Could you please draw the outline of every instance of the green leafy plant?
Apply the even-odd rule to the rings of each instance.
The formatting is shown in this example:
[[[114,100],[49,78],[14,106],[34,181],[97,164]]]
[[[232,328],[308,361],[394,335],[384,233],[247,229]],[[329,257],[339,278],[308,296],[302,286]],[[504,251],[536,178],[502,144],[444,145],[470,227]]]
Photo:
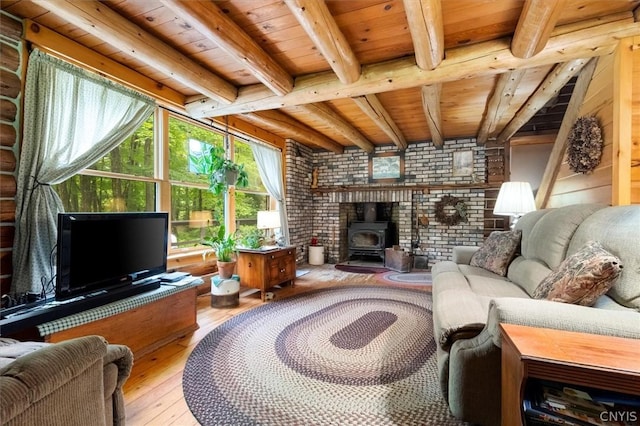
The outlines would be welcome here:
[[[256,228],[252,228],[243,233],[240,239],[240,244],[244,247],[252,249],[257,249],[261,247],[264,241],[264,237],[262,232]]]
[[[223,148],[219,146],[212,146],[208,152],[197,155],[190,155],[190,159],[197,173],[208,175],[209,183],[209,190],[217,196],[227,190],[228,185],[235,185],[240,187],[244,187],[248,186],[249,181],[247,172],[244,168],[244,164],[238,164],[226,158],[225,153]]]
[[[234,255],[237,250],[237,238],[236,233],[228,234],[226,233],[226,229],[224,225],[219,225],[217,232],[215,232],[210,227],[210,235],[204,238],[202,242],[203,244],[212,248],[212,250],[209,250],[203,253],[203,258],[205,258],[214,252],[219,262],[229,262],[234,261]]]

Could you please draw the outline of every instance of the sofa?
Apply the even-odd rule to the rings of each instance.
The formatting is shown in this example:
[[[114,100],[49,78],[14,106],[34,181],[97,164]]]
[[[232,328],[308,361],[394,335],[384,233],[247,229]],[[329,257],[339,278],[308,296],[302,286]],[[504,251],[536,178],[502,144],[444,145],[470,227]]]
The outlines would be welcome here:
[[[453,415],[462,420],[481,425],[500,425],[501,397],[501,341],[499,323],[508,323],[640,339],[640,206],[609,206],[593,204],[585,204],[536,211],[526,214],[515,224],[514,231],[521,231],[519,245],[506,269],[505,276],[471,264],[479,247],[458,246],[453,249],[452,260],[437,263],[432,267],[433,287],[433,324],[436,343],[440,387]],[[598,241],[607,252],[619,258],[622,266],[610,289],[603,295],[596,298],[593,307],[533,297],[540,284],[569,261],[590,241]]]
[[[53,344],[41,342],[20,342],[14,339],[0,338],[0,424],[5,425],[83,425],[125,425],[125,416],[122,386],[130,374],[133,363],[133,354],[127,346],[109,344],[100,336],[86,336]]]

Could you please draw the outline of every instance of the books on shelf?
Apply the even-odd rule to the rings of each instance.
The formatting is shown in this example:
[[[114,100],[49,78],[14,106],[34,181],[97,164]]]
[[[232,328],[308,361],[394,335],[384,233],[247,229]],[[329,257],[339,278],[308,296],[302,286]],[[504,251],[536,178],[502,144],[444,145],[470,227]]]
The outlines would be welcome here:
[[[603,425],[624,426],[640,424],[640,397],[603,390],[539,380],[531,380],[527,385],[523,406],[524,415],[527,426],[556,425],[574,426]]]

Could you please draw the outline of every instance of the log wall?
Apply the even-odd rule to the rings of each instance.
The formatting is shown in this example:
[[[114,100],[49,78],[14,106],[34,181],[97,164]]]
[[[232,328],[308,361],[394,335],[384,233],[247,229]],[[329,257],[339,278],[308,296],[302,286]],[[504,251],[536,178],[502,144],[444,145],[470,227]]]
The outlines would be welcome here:
[[[0,10],[0,76],[0,288],[2,295],[9,292],[13,272],[12,259],[15,229],[17,157],[21,135],[22,91],[24,76],[24,44],[22,40],[23,27],[20,20]]]

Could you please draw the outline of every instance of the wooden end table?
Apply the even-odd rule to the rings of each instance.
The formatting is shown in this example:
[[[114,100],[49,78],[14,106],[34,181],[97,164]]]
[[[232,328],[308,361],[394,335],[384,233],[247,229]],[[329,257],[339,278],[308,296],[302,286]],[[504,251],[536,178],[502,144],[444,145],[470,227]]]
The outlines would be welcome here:
[[[500,324],[502,339],[502,426],[524,425],[522,404],[526,382],[529,377],[640,396],[640,340],[525,326],[510,324]]]

